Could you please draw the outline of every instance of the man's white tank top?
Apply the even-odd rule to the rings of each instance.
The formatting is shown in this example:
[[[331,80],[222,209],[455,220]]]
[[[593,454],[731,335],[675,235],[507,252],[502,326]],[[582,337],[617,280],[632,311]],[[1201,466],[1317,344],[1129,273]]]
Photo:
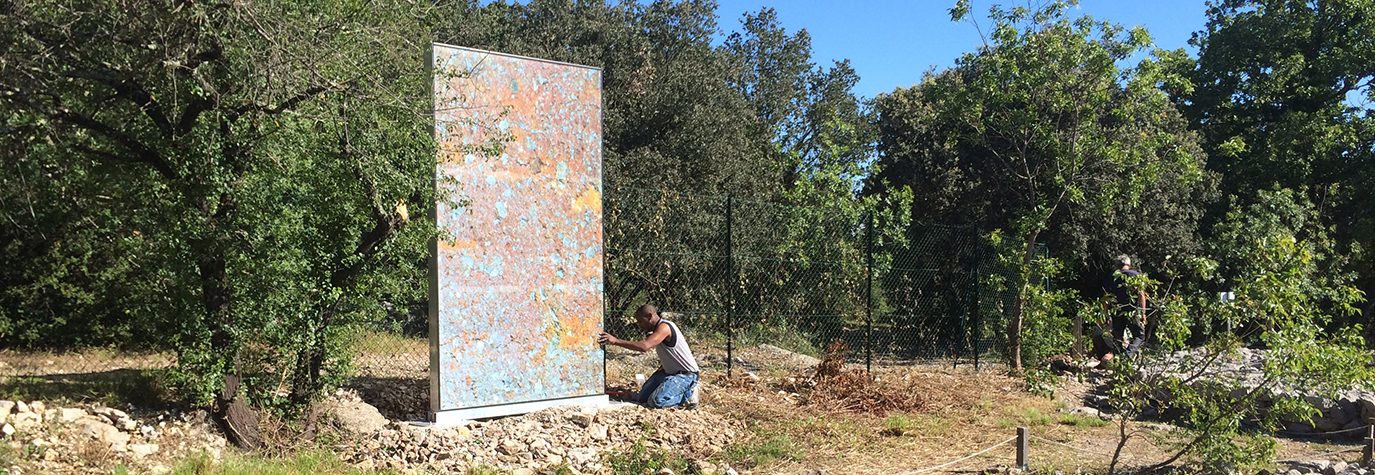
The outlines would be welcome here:
[[[660,322],[668,324],[671,333],[658,345],[654,347],[662,367],[667,374],[692,373],[700,373],[699,368],[691,351],[685,339],[675,323],[665,320]]]

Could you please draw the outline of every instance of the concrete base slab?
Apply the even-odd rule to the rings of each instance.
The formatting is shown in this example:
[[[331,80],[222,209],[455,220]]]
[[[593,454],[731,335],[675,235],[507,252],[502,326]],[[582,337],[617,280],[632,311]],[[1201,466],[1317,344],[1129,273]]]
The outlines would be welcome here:
[[[548,408],[573,405],[602,407],[611,405],[607,394],[547,400],[448,410],[433,413],[431,418],[435,426],[445,426],[460,425],[473,420],[528,413]]]

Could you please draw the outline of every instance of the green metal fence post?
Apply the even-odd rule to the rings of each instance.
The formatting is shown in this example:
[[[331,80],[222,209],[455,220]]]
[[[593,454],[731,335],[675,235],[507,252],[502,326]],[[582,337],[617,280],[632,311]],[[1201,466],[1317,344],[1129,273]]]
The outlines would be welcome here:
[[[958,358],[963,355],[964,351],[972,345],[977,359],[977,339],[971,344],[971,329],[969,324],[971,308],[976,304],[976,297],[975,292],[977,279],[978,251],[977,244],[967,249],[974,251],[968,255],[969,263],[968,281],[966,285],[963,307],[961,311],[959,335],[961,335],[960,348],[955,359],[953,366],[958,367]]]
[[[980,350],[979,345],[982,340],[982,298],[980,280],[977,275],[973,283],[975,298],[973,321],[974,334],[973,347],[975,369],[979,369],[979,362]],[[983,256],[987,249],[986,243],[982,241],[983,234],[980,229],[974,227],[975,249],[975,261],[974,268],[977,273],[982,264]]]
[[[733,363],[733,341],[735,324],[734,319],[735,305],[734,290],[736,285],[734,267],[732,224],[733,224],[732,210],[733,206],[733,196],[728,195],[726,201],[726,247],[727,273],[725,281],[727,300],[727,378],[732,377]]]
[[[873,210],[866,212],[866,285],[865,290],[866,300],[866,371],[872,376],[872,356],[873,352],[872,335],[873,301],[872,295],[873,265],[874,260],[873,255]]]

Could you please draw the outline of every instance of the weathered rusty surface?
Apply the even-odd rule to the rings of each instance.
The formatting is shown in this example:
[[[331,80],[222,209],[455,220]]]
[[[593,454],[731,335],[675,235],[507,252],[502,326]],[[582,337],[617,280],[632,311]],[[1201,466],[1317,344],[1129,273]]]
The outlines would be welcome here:
[[[439,409],[443,410],[601,394],[603,390],[603,356],[595,337],[602,323],[603,248],[601,164],[601,70],[435,44],[436,137],[440,143],[438,166],[439,185],[464,205],[439,203],[436,220],[453,238],[437,244]],[[502,152],[491,157],[476,149],[502,142]],[[443,177],[451,177],[456,187],[446,187]]]

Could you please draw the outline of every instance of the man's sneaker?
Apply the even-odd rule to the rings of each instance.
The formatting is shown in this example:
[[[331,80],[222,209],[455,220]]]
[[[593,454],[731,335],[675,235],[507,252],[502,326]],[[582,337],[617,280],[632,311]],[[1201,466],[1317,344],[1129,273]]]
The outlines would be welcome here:
[[[700,400],[700,394],[701,388],[700,384],[696,384],[698,385],[694,385],[688,400],[688,405],[696,407],[695,406],[699,404]]]

